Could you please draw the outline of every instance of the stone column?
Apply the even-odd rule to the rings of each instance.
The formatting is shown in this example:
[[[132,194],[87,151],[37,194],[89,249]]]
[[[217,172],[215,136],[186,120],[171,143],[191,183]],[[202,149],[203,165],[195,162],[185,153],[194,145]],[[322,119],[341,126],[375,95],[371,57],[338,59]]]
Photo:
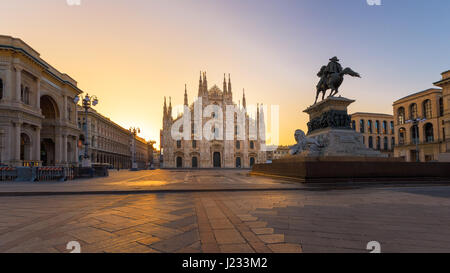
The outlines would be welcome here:
[[[67,135],[65,134],[63,135],[62,136],[62,163],[66,163],[65,164],[68,162],[67,153]]]
[[[16,71],[16,79],[15,100],[16,102],[20,102],[21,100],[21,76],[22,68],[18,67],[15,67]]]
[[[40,78],[37,78],[36,83],[37,84],[36,91],[36,108],[37,108],[39,112],[40,110],[40,95],[41,91],[40,86],[40,80],[41,82]]]
[[[8,68],[6,71],[6,78],[4,82],[4,92],[3,96],[5,100],[11,101],[13,97],[13,81],[14,83],[13,77],[12,68]]]
[[[17,122],[18,123],[14,123],[14,131],[13,138],[12,138],[14,142],[14,153],[13,160],[18,164],[20,160],[20,153],[21,135],[21,123]]]
[[[78,145],[79,137],[77,136],[76,135],[75,139],[74,154],[75,152],[74,158],[75,156],[74,161],[75,162],[78,164],[78,156],[79,152],[78,149]]]
[[[40,127],[36,127],[35,137],[34,146],[34,158],[33,160],[38,161],[42,160],[41,159],[40,155],[41,149],[40,141],[41,129]]]
[[[64,112],[63,116],[65,121],[69,120],[68,119],[68,104],[67,97],[66,95],[62,96],[64,97],[64,105],[63,114]]]
[[[55,137],[55,163],[56,165],[62,163],[63,159],[62,150],[62,136],[61,134],[57,134]]]

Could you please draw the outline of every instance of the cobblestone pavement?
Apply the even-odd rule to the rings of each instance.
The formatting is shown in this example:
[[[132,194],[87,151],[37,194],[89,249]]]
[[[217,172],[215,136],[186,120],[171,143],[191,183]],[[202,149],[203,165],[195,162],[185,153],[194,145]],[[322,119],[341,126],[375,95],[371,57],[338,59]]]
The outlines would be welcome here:
[[[229,252],[280,252],[284,253],[315,252],[366,252],[367,242],[379,241],[382,252],[450,252],[450,187],[444,186],[369,188],[340,190],[326,189],[312,191],[304,190],[273,190],[261,191],[160,193],[148,194],[70,195],[19,197],[0,197],[0,252],[70,252],[66,248],[67,242],[76,241],[80,243],[82,252],[142,252],[146,253],[167,252]],[[242,177],[240,173],[213,171],[186,172],[158,171],[168,179],[173,175],[175,179],[182,181],[212,175],[205,183],[228,183],[221,180],[244,179],[250,184],[272,182],[258,177]],[[121,179],[120,175],[111,175],[111,183]]]

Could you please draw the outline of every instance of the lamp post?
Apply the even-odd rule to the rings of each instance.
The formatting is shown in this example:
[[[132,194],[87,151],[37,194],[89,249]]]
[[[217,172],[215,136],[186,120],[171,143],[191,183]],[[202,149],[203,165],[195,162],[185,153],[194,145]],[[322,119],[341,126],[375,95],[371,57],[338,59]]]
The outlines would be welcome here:
[[[89,109],[98,104],[98,98],[95,96],[89,96],[87,93],[84,97],[80,95],[81,96],[76,96],[74,99],[74,103],[77,104],[80,100],[81,99],[83,110],[84,108],[85,114],[85,122],[84,131],[85,137],[84,146],[85,146],[83,159],[82,166],[83,167],[91,167],[91,161],[89,157],[89,153],[88,126],[88,113]]]
[[[140,134],[140,128],[134,127],[130,127],[129,131],[130,131],[132,139],[132,145],[131,150],[132,156],[131,154],[132,160],[132,166],[131,171],[137,171],[138,169],[138,167],[136,161],[136,137],[139,132]]]
[[[422,122],[426,121],[426,118],[420,119],[422,118],[413,118],[415,119],[407,120],[406,123],[412,123],[415,128],[415,134],[416,138],[415,142],[416,146],[416,162],[420,162],[419,153],[419,123]]]

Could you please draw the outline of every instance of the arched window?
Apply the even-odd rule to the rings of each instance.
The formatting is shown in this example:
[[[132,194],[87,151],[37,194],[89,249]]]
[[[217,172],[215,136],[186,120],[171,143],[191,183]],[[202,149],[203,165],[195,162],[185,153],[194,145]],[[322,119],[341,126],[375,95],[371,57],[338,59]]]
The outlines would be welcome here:
[[[411,104],[409,108],[410,112],[410,119],[414,119],[413,120],[418,118],[418,112],[417,105],[418,104],[414,103],[412,104]]]
[[[236,149],[240,149],[240,141],[236,141]]]
[[[4,89],[3,85],[3,81],[0,77],[0,101],[3,97],[3,89]]]
[[[373,148],[373,137],[371,136],[370,135],[368,140],[369,148]]]
[[[432,117],[432,111],[431,100],[428,99],[423,102],[423,113],[425,118],[427,119],[431,119]]]
[[[439,100],[439,115],[442,116],[444,115],[444,110],[443,99],[442,96]]]
[[[375,125],[376,129],[376,133],[379,134],[380,134],[380,122],[377,120],[376,119]]]
[[[181,140],[177,140],[177,148],[181,148]]]
[[[373,128],[372,121],[370,120],[368,120],[368,131],[369,133],[373,133]]]
[[[254,141],[250,141],[250,149],[254,149]]]
[[[410,130],[412,131],[410,131],[411,139],[412,143],[415,144],[419,143],[419,132],[418,127],[417,125],[413,125]]]
[[[365,123],[364,119],[361,119],[360,122],[360,133],[364,133],[365,131]]]
[[[390,128],[391,134],[394,134],[394,123],[392,120],[390,123]]]
[[[376,141],[376,148],[377,150],[381,150],[381,142],[380,144],[381,140],[380,136],[377,136]]]
[[[405,123],[405,109],[402,107],[400,107],[397,112],[398,116],[398,124],[401,125]]]
[[[405,144],[406,138],[406,129],[404,128],[400,128],[399,131],[399,137],[398,141],[399,145],[401,145]]]
[[[433,124],[430,123],[426,123],[424,127],[424,131],[425,141],[428,142],[433,142],[434,140]]]
[[[383,121],[383,134],[387,134],[387,129],[388,131],[387,126],[387,121]]]
[[[383,144],[383,148],[384,150],[388,150],[388,149],[389,144],[388,137],[384,137]]]

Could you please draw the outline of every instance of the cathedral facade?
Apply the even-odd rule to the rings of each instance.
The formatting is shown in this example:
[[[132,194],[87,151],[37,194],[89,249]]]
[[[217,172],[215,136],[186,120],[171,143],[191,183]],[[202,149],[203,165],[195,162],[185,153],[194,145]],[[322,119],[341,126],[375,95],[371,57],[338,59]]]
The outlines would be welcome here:
[[[168,107],[164,97],[163,118],[163,127],[160,132],[162,160],[161,168],[250,168],[255,164],[266,162],[265,141],[265,127],[262,107],[255,107],[254,116],[249,115],[246,110],[247,106],[244,92],[242,100],[242,106],[233,102],[233,94],[230,76],[227,81],[224,75],[223,91],[216,84],[208,90],[208,85],[206,73],[201,73],[199,83],[197,99],[192,104],[188,104],[188,97],[186,87],[184,94],[184,112],[174,119],[171,98]],[[175,137],[176,133],[181,133],[183,137]],[[177,123],[184,125],[176,127]],[[207,136],[210,131],[212,137]],[[230,109],[235,109],[231,113]]]

